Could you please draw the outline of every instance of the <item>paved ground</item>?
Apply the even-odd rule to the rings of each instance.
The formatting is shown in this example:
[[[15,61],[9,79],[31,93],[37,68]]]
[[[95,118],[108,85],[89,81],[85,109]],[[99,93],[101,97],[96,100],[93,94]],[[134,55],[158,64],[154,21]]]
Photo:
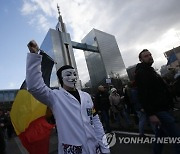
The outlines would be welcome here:
[[[120,143],[120,139],[122,140],[123,137],[127,138],[128,137],[138,137],[137,135],[139,134],[129,134],[129,132],[128,132],[124,134],[121,134],[124,132],[119,132],[117,133],[116,134],[116,144],[112,147],[111,148],[111,154],[152,154],[152,149],[153,145],[151,144],[137,144],[131,143],[127,144],[127,141],[125,145],[125,143]],[[172,149],[171,145],[166,145],[163,150],[163,154],[172,154]]]
[[[152,152],[152,144],[121,144],[119,138],[126,137],[137,137],[138,135],[138,128],[136,124],[134,122],[134,126],[130,128],[127,128],[124,124],[124,128],[123,129],[118,128],[118,127],[116,124],[112,123],[111,125],[114,131],[112,132],[115,133],[116,143],[111,148],[111,154],[133,154],[131,153],[138,154],[151,154]],[[13,137],[12,139],[8,140],[6,140],[7,146],[6,150],[6,154],[28,154],[27,152],[23,147],[18,137]],[[57,135],[55,131],[53,131],[51,136],[50,143],[50,149],[49,154],[57,154]],[[166,145],[164,148],[163,154],[172,154],[172,146],[167,144]],[[176,118],[177,123],[180,125],[180,110],[173,111]],[[144,128],[146,128],[146,133],[151,136],[152,134],[150,127],[149,128],[148,125]],[[133,116],[130,117],[133,119]]]
[[[120,142],[119,138],[126,137],[137,137],[138,134],[137,133],[127,132],[119,132],[115,131],[114,134],[115,132],[116,143],[110,148],[111,152],[111,154],[133,154],[131,153],[138,154],[152,154],[152,144],[125,144],[120,143]],[[17,137],[12,138],[14,139],[8,140],[7,145],[7,150],[6,154],[28,154],[28,152],[24,149],[19,140]],[[49,154],[57,154],[57,138],[55,133],[53,133],[51,137],[50,144],[50,149]],[[172,154],[172,149],[171,145],[166,145],[164,148],[163,154]]]

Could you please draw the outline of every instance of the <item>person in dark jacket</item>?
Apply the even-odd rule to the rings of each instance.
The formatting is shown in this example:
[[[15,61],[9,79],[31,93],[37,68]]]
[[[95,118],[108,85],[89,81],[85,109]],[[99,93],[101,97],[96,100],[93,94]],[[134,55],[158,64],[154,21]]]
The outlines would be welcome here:
[[[121,115],[124,118],[128,126],[132,126],[132,123],[128,114],[125,110],[124,103],[123,98],[124,100],[124,96],[121,97],[117,92],[117,89],[116,88],[112,88],[111,91],[109,98],[110,103],[112,111],[114,115],[115,119],[119,124],[121,128],[123,127],[120,121],[121,119]]]
[[[157,74],[153,67],[151,67],[154,61],[150,52],[146,49],[142,50],[139,55],[139,60],[142,62],[136,65],[135,78],[138,89],[138,94],[140,102],[151,123],[152,123],[155,129],[156,138],[157,137],[163,137],[169,135],[167,136],[174,137],[180,137],[180,131],[178,127],[176,125],[175,121],[173,117],[170,113],[169,111],[171,110],[173,102],[171,95],[167,87],[167,86],[159,74]],[[162,150],[163,144],[156,144],[158,142],[155,142],[155,144],[154,149],[153,147],[154,154],[161,154]],[[177,154],[179,154],[180,152],[180,144],[174,144],[176,148],[175,149]]]
[[[175,75],[175,77],[174,75],[175,80],[172,86],[173,86],[173,91],[175,95],[175,97],[180,97],[180,71],[178,71]]]
[[[105,87],[101,85],[98,87],[98,91],[95,97],[95,108],[96,110],[101,116],[102,123],[106,124],[105,125],[105,130],[106,132],[110,132],[111,131],[109,117],[110,102],[109,101],[109,95],[105,88],[103,88]]]
[[[6,112],[6,116],[7,124],[6,122],[7,135],[8,139],[12,138],[13,132],[14,131],[12,123],[10,117],[10,111],[8,111]]]
[[[5,116],[2,110],[0,108],[0,153],[4,154],[5,152],[6,145],[5,142],[5,129],[6,121]]]
[[[145,137],[144,131],[144,127],[146,122],[146,115],[142,106],[139,101],[138,94],[138,90],[135,82],[136,81],[132,82],[131,87],[131,100],[133,104],[134,108],[135,112],[136,111],[138,119],[138,120],[139,136],[141,137]]]

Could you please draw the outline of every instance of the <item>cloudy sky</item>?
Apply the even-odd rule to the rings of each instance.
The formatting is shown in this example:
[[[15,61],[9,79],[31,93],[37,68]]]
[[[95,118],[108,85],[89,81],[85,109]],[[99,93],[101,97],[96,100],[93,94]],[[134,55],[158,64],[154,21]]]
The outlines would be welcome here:
[[[80,42],[83,37],[93,28],[106,32],[115,36],[124,61],[126,67],[136,64],[138,61],[138,54],[142,49],[146,48],[151,51],[155,61],[154,66],[159,69],[161,65],[168,63],[163,54],[164,52],[180,45],[180,40],[180,1],[178,0],[45,0],[1,0],[0,11],[0,19],[1,23],[0,34],[0,89],[10,89],[19,88],[25,77],[26,54],[28,51],[26,46],[29,40],[34,39],[40,44],[41,44],[49,28],[56,28],[58,14],[57,11],[57,3],[59,4],[64,23],[66,23],[67,30],[70,34],[73,41]],[[87,72],[85,67],[82,67],[84,62],[83,51],[75,51],[75,54],[81,80],[84,82],[87,80]]]

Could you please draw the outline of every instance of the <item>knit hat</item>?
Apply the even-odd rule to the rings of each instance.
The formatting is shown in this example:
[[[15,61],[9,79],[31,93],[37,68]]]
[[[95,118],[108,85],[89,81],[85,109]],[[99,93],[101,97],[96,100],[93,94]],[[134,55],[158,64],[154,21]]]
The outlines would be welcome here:
[[[112,88],[111,91],[112,94],[115,90],[116,91],[118,90],[116,88]]]

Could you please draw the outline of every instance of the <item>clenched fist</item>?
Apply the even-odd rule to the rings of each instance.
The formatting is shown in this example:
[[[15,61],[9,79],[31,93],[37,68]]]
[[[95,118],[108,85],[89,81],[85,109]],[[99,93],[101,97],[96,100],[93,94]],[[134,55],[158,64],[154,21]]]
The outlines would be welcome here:
[[[30,52],[33,53],[38,53],[39,49],[39,47],[37,43],[35,42],[37,41],[31,40],[27,45],[28,47]]]

